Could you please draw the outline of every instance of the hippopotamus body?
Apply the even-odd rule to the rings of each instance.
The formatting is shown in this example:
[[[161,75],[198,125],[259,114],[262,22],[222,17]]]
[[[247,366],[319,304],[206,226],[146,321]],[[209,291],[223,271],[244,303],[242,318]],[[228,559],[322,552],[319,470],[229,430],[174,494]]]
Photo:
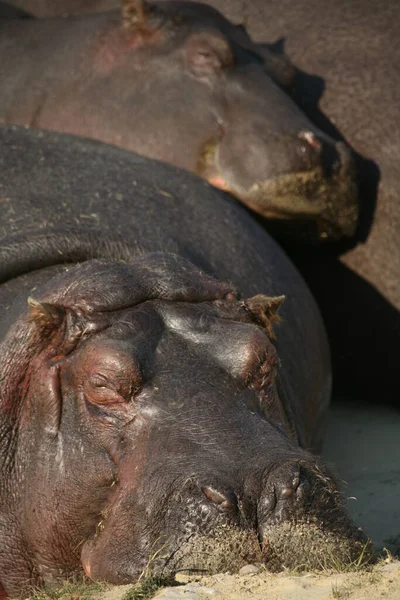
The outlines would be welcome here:
[[[264,561],[272,569],[295,565],[324,566],[327,559],[353,562],[365,549],[365,538],[346,518],[334,479],[311,451],[320,447],[330,390],[329,356],[323,327],[315,304],[298,273],[278,247],[234,200],[191,174],[109,146],[76,137],[6,126],[0,129],[0,199],[3,217],[0,226],[0,373],[0,587],[12,596],[26,594],[29,585],[51,584],[56,578],[84,570],[92,579],[125,584],[137,579],[152,556],[150,570],[163,575],[183,569],[231,570],[250,560]],[[283,293],[287,297],[280,310],[282,324],[276,326]]]
[[[400,184],[400,140],[399,75],[400,53],[398,41],[398,24],[400,20],[400,4],[395,0],[386,3],[338,0],[300,0],[295,3],[289,0],[206,0],[234,23],[244,23],[248,32],[257,43],[283,40],[286,54],[298,69],[294,87],[294,98],[312,121],[327,134],[338,140],[346,140],[359,155],[360,203],[362,209],[358,229],[351,243],[337,248],[336,256],[332,254],[299,255],[299,249],[291,253],[311,288],[322,311],[332,348],[335,388],[339,394],[373,400],[398,402],[396,375],[397,371],[397,350],[400,340],[400,246],[397,239],[400,226],[399,194]],[[63,12],[102,10],[118,5],[117,0],[91,2],[86,0],[76,5],[70,0],[63,0]],[[54,3],[34,7],[32,0],[19,0],[18,5],[44,16],[55,10]]]
[[[242,28],[235,27],[214,9],[202,4],[186,2],[146,2],[142,0],[125,0],[122,4],[122,19],[119,11],[65,19],[4,19],[0,25],[0,122],[30,125],[95,138],[192,171],[230,193],[273,222],[284,235],[315,241],[335,239],[354,234],[358,216],[358,195],[354,161],[346,143],[335,143],[311,123],[282,89],[291,86],[293,73],[290,63],[264,46],[254,44]]]

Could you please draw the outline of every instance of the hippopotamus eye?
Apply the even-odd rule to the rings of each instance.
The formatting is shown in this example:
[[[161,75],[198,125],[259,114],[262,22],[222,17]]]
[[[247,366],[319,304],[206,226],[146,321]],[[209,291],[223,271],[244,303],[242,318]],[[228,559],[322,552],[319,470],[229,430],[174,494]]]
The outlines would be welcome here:
[[[103,373],[94,373],[89,376],[84,385],[85,396],[89,402],[96,404],[107,405],[111,404],[128,403],[137,394],[141,387],[142,381],[140,376],[132,378],[106,375]]]
[[[228,41],[224,38],[211,31],[192,35],[187,42],[186,50],[187,60],[189,66],[192,73],[198,77],[202,77],[218,73],[222,69],[231,66],[234,62],[234,56]]]

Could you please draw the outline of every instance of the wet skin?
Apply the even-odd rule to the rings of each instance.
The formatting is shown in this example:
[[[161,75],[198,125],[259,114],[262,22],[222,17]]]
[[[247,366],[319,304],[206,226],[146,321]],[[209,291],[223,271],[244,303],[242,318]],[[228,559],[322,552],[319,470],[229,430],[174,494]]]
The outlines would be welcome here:
[[[96,138],[176,165],[196,173],[230,193],[266,218],[282,221],[282,234],[285,238],[285,224],[296,220],[296,227],[289,227],[287,235],[312,242],[340,239],[354,234],[358,216],[358,191],[353,157],[345,143],[335,143],[311,123],[284,90],[292,85],[293,69],[286,59],[253,42],[242,28],[236,27],[211,8],[201,4],[182,2],[143,3],[126,0],[123,4],[122,20],[119,12],[56,20],[6,19],[0,31],[0,50],[6,58],[0,68],[0,121],[41,127]]]
[[[85,572],[94,579],[118,583],[135,581],[153,552],[153,571],[164,575],[180,569],[199,568],[209,572],[238,567],[250,560],[262,560],[272,569],[303,564],[305,554],[314,566],[320,564],[322,547],[352,562],[365,544],[362,534],[347,519],[332,475],[308,449],[320,447],[330,390],[329,356],[321,320],[308,290],[285,255],[237,203],[190,174],[104,145],[72,137],[20,129],[0,128],[0,198],[5,208],[0,230],[1,382],[0,393],[0,468],[3,484],[0,490],[0,585],[12,596],[27,594],[29,585],[51,584],[67,574]],[[281,308],[281,291],[288,296]],[[233,285],[240,284],[244,300]],[[278,327],[278,309],[284,320]]]

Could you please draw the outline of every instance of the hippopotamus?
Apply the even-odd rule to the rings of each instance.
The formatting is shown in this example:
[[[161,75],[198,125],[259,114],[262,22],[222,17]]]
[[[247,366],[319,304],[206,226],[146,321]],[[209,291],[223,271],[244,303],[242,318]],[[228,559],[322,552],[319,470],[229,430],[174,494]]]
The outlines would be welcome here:
[[[29,125],[98,139],[156,159],[168,162],[198,174],[214,185],[227,191],[276,225],[277,235],[314,242],[334,240],[353,235],[359,211],[357,177],[354,157],[345,143],[335,142],[313,125],[282,88],[290,88],[294,71],[288,61],[263,46],[254,44],[243,29],[234,26],[218,12],[203,4],[184,2],[147,2],[143,0],[123,0],[121,17],[120,10],[68,19],[4,19],[0,24],[0,122]]]
[[[62,134],[8,126],[0,128],[0,199],[3,217],[0,226],[0,473],[0,589],[11,596],[26,596],[30,586],[51,585],[59,578],[84,571],[91,579],[113,583],[133,583],[146,568],[161,576],[192,568],[210,572],[238,568],[248,561],[263,561],[270,570],[297,566],[327,567],[339,559],[341,565],[367,559],[370,551],[364,534],[347,517],[334,477],[313,452],[320,449],[330,392],[331,378],[328,347],[320,315],[305,283],[281,249],[234,199],[190,173],[102,143]]]

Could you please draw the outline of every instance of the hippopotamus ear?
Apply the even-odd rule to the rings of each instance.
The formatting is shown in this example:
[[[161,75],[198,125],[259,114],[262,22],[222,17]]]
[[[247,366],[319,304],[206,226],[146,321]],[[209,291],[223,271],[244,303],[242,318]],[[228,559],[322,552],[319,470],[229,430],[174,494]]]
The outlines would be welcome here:
[[[244,301],[247,309],[251,314],[253,318],[260,326],[265,328],[271,340],[274,340],[276,336],[273,329],[273,325],[280,323],[281,317],[277,313],[280,306],[285,299],[285,295],[274,297],[270,297],[260,294],[259,294]]]
[[[58,304],[52,303],[40,302],[30,297],[28,298],[29,312],[29,319],[36,329],[41,338],[50,338],[53,334],[58,335],[58,339],[52,341],[52,346],[57,347],[57,351],[62,354],[66,355],[73,351],[82,335],[97,333],[106,327],[108,323],[107,315],[94,315],[90,314],[90,307],[85,310],[79,309],[66,308]]]
[[[46,362],[39,364],[34,384],[36,395],[40,400],[36,405],[36,410],[42,412],[45,433],[51,437],[55,437],[58,433],[61,415],[61,397],[59,377],[59,365]],[[65,319],[66,315],[66,309],[58,305],[40,302],[29,296],[28,300],[30,321],[34,323],[35,327],[39,330],[39,335],[47,337],[56,330],[58,330]]]
[[[262,44],[258,44],[257,49],[259,54],[263,60],[265,70],[275,82],[288,91],[292,91],[295,83],[296,69],[288,57],[284,54],[279,54],[272,51],[269,46]]]
[[[288,91],[292,91],[295,83],[296,69],[286,54],[284,48],[284,39],[280,39],[276,42],[272,44],[260,43],[256,43],[252,41],[247,32],[245,23],[235,26],[236,38],[242,47],[253,53],[256,53],[262,59],[266,73],[280,86]]]
[[[122,23],[124,28],[137,32],[147,33],[149,34],[160,26],[160,18],[157,18],[157,13],[160,17],[160,14],[155,7],[145,0],[123,0],[122,5]]]
[[[31,297],[28,297],[28,302],[30,313],[30,320],[40,329],[43,334],[47,335],[60,326],[65,317],[65,309],[59,305],[44,303],[38,301]]]

